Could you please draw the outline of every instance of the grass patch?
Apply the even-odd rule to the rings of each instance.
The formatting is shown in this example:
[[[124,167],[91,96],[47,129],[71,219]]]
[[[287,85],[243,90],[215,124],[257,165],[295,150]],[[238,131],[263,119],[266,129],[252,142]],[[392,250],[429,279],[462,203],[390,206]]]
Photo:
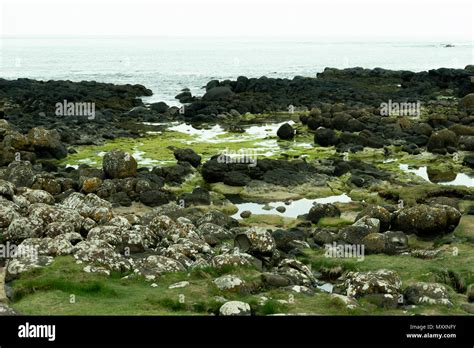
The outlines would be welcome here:
[[[323,217],[318,221],[317,226],[322,227],[341,227],[343,226],[350,225],[354,222],[340,217]]]
[[[89,278],[86,273],[82,271],[82,266],[76,264],[72,258],[57,257],[51,266],[47,268],[35,269],[22,276],[21,279],[14,281],[14,299],[18,300],[27,295],[32,294],[38,291],[53,291],[57,290],[68,294],[92,296],[97,297],[114,297],[118,294],[107,285],[107,276],[98,274],[94,274]]]
[[[275,300],[266,300],[264,304],[257,307],[256,310],[256,314],[259,315],[270,315],[280,313],[287,313],[288,311],[288,306]]]

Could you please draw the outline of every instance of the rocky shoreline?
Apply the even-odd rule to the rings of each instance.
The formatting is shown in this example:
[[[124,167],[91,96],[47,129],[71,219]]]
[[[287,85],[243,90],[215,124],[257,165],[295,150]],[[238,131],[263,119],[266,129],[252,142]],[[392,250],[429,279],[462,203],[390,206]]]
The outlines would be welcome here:
[[[38,272],[43,275],[65,260],[73,260],[87,276],[111,282],[118,273],[121,281],[153,287],[167,286],[166,292],[200,289],[202,298],[213,300],[205,305],[205,314],[230,315],[325,313],[339,312],[350,314],[474,313],[474,215],[474,66],[463,69],[439,69],[421,73],[357,68],[340,70],[329,68],[315,78],[276,79],[239,77],[236,81],[209,81],[202,97],[193,96],[185,89],[176,97],[184,107],[170,107],[163,102],[146,105],[140,98],[152,94],[144,85],[116,85],[94,82],[0,80],[0,245],[14,247],[18,256],[0,255],[0,266],[5,268],[6,292],[11,307],[20,312],[33,313],[27,301],[35,290],[23,283]],[[75,103],[88,102],[95,105],[94,117],[56,115],[55,105],[64,101]],[[381,114],[381,104],[420,103],[416,114]],[[185,302],[177,302],[178,311],[193,315],[199,312]],[[309,201],[297,215],[286,214],[301,200]],[[245,209],[246,203],[262,204],[263,215]],[[42,295],[58,289],[42,283]],[[174,274],[180,282],[167,284],[169,274]],[[156,308],[167,308],[161,298]]]

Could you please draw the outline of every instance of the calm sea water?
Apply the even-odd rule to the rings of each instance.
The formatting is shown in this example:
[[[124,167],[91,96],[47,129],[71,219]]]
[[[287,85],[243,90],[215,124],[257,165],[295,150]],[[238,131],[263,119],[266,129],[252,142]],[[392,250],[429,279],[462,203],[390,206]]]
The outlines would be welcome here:
[[[74,81],[93,80],[102,82],[142,84],[152,89],[154,95],[145,101],[165,101],[173,105],[178,104],[174,97],[182,89],[187,87],[196,95],[203,95],[202,87],[211,79],[234,79],[239,76],[258,77],[262,76],[275,77],[314,76],[326,67],[336,67],[341,68],[359,66],[367,68],[381,67],[389,69],[402,69],[418,71],[441,67],[462,68],[469,64],[474,64],[474,46],[472,42],[451,43],[454,47],[445,47],[446,42],[337,42],[302,40],[251,39],[171,38],[34,38],[2,38],[0,42],[0,77],[11,79],[22,77],[46,80],[53,79],[65,79]]]

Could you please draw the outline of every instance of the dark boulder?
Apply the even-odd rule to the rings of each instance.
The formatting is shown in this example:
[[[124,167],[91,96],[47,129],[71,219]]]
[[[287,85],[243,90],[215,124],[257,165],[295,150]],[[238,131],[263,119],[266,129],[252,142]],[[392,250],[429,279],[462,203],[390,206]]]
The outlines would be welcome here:
[[[137,172],[137,163],[135,159],[129,154],[119,149],[115,149],[106,153],[103,159],[103,168],[104,172],[108,178],[115,179],[120,179],[125,178],[132,177],[136,176]]]
[[[210,89],[204,94],[203,99],[203,100],[210,101],[217,101],[230,98],[234,95],[230,87],[226,86],[217,86],[219,87],[214,87]]]
[[[150,104],[150,109],[159,113],[165,113],[169,110],[169,106],[164,102],[156,102],[158,103],[154,103]]]
[[[57,159],[61,159],[67,157],[67,150],[65,146],[61,141],[61,137],[57,130],[47,130],[41,127],[37,128],[34,128],[29,131],[28,136],[29,141],[35,152],[41,157],[48,157],[48,154],[53,157]]]
[[[287,123],[286,123],[281,126],[280,127],[277,132],[277,136],[281,139],[286,140],[290,140],[294,138],[295,132],[295,131],[291,125]]]
[[[272,235],[276,243],[276,248],[285,252],[289,252],[297,246],[292,242],[297,241],[304,241],[306,238],[306,232],[303,230],[298,228],[294,228],[289,230],[282,230],[280,229],[273,232]]]
[[[231,171],[227,173],[226,174],[223,180],[223,183],[230,186],[244,186],[248,184],[251,180],[251,178],[246,174],[242,172],[238,171]]]
[[[452,232],[457,226],[461,218],[461,213],[456,209],[450,206],[440,205],[429,206],[429,205],[420,204],[415,206],[403,208],[396,212],[394,223],[396,229],[408,233],[413,233],[421,237],[435,237]]]
[[[312,207],[307,215],[307,220],[311,221],[313,223],[317,223],[321,218],[326,217],[339,217],[341,213],[338,207],[333,204],[330,203],[326,204],[321,204],[317,203]]]
[[[187,207],[194,205],[210,205],[211,203],[211,199],[209,191],[206,190],[199,187],[197,187],[190,193],[183,193],[178,199],[178,203],[184,203],[184,206]]]
[[[463,164],[468,166],[472,168],[474,168],[474,155],[469,155],[465,156],[463,160]]]
[[[333,129],[325,128],[318,128],[315,133],[314,140],[315,143],[325,147],[330,146],[336,145],[338,141],[335,131]]]
[[[187,149],[178,149],[174,150],[174,155],[178,162],[186,162],[190,163],[194,168],[198,167],[201,163],[201,156],[199,155],[193,150],[189,148],[185,148]]]
[[[148,206],[153,206],[151,207],[163,205],[167,203],[172,199],[171,195],[167,192],[160,190],[152,190],[150,191],[146,191],[141,193],[139,198],[140,202]]]
[[[427,146],[428,151],[436,153],[441,153],[443,154],[447,152],[447,147],[452,147],[457,148],[458,144],[458,139],[457,135],[453,132],[447,129],[442,130],[434,133],[430,136]]]

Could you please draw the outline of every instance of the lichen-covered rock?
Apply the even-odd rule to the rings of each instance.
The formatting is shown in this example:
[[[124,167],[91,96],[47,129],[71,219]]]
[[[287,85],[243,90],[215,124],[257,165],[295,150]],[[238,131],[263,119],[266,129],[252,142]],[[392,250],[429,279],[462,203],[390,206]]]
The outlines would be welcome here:
[[[95,239],[104,241],[113,246],[119,246],[122,242],[122,236],[123,232],[120,227],[114,226],[107,226],[98,226],[90,230],[87,236],[87,240],[93,240]]]
[[[35,175],[33,171],[31,163],[28,161],[15,161],[10,163],[7,170],[7,180],[16,186],[17,188],[22,187],[31,187],[35,180]]]
[[[400,302],[398,302],[402,299],[401,295],[397,295],[395,296],[391,294],[386,294],[379,293],[375,294],[368,294],[363,297],[365,301],[374,305],[375,305],[380,308],[387,309],[393,309],[397,308]]]
[[[87,235],[87,240],[93,240],[95,239],[104,241],[115,247],[118,252],[123,252],[127,254],[139,252],[142,252],[156,244],[158,240],[156,235],[149,229],[145,226],[137,225],[132,227],[131,225],[125,226],[103,225],[92,228]]]
[[[8,130],[10,131],[5,132],[3,139],[3,146],[6,148],[10,148],[16,150],[29,150],[30,148],[30,143],[28,138],[24,135],[19,132],[12,130]]]
[[[83,192],[88,193],[95,193],[98,191],[102,184],[102,180],[100,178],[94,177],[90,177],[92,178],[87,178],[82,182],[82,186],[81,188]]]
[[[13,309],[6,304],[4,303],[0,303],[0,316],[12,316],[17,315],[17,314],[14,309]]]
[[[27,211],[29,207],[32,204],[22,195],[16,195],[18,196],[13,196],[13,201],[17,206],[19,208],[19,212],[20,210],[23,212]]]
[[[210,259],[214,255],[214,251],[208,244],[203,241],[198,239],[180,238],[174,243],[170,245],[165,249],[163,250],[161,254],[179,261],[188,267],[195,265],[195,262],[202,259]]]
[[[0,196],[2,196],[6,198],[11,200],[13,198],[15,191],[15,185],[8,181],[1,179],[0,180]]]
[[[80,193],[74,192],[67,197],[62,203],[62,206],[76,211],[85,218],[90,218],[98,223],[106,223],[113,218],[112,206],[110,202],[102,199],[96,195],[91,193],[86,196]]]
[[[119,149],[115,149],[106,153],[103,159],[103,168],[104,172],[108,178],[115,179],[121,179],[136,176],[137,172],[137,163],[135,159],[129,154]]]
[[[39,218],[35,217],[17,217],[12,221],[7,230],[6,235],[8,240],[14,242],[18,243],[27,238],[42,237],[44,233],[43,220]]]
[[[312,286],[317,282],[311,270],[308,266],[297,260],[293,259],[283,259],[278,265],[276,271],[278,275],[283,276],[289,280],[290,285],[295,285]]]
[[[49,224],[55,222],[64,222],[73,225],[76,232],[80,231],[84,218],[75,209],[71,209],[59,206],[53,206],[41,203],[37,203],[31,205],[28,209],[28,215],[29,219],[35,219],[33,220],[43,221],[44,224]]]
[[[219,290],[224,291],[234,291],[238,292],[242,290],[244,288],[245,284],[243,280],[236,276],[232,275],[225,275],[215,279],[213,282],[217,287]]]
[[[54,196],[59,194],[63,191],[69,189],[65,187],[65,190],[62,190],[61,181],[59,180],[67,180],[65,179],[57,179],[53,176],[51,175],[39,174],[35,176],[35,181],[31,187],[33,189],[39,190],[43,190],[49,193]]]
[[[136,265],[135,272],[140,274],[146,277],[158,277],[165,273],[177,272],[181,272],[186,271],[185,266],[181,263],[173,259],[164,256],[158,255],[152,255],[143,259],[137,260]]]
[[[453,305],[449,298],[449,295],[444,285],[436,283],[432,283],[418,282],[419,283],[412,284],[407,287],[404,292],[405,299],[408,304],[441,304],[451,306]]]
[[[218,225],[211,223],[202,223],[197,230],[197,232],[209,245],[214,246],[221,242],[221,241],[228,240],[233,238],[233,233],[227,229]]]
[[[149,223],[148,227],[161,238],[170,241],[176,242],[180,238],[191,238],[200,239],[200,238],[193,224],[180,221],[175,221],[169,217],[164,215],[158,215]]]
[[[72,233],[75,231],[75,227],[72,223],[68,222],[52,222],[47,225],[45,231],[45,236],[53,238],[59,235],[68,233]]]
[[[47,130],[41,127],[37,128],[33,128],[29,131],[28,135],[28,139],[30,143],[36,152],[42,153],[47,152],[53,157],[57,159],[61,159],[67,157],[67,149],[61,141],[60,133],[56,130]]]
[[[132,226],[129,221],[125,217],[121,216],[115,216],[114,218],[109,221],[108,225],[119,227],[126,230],[130,229]]]
[[[56,202],[53,196],[49,193],[45,191],[41,190],[32,190],[29,189],[21,195],[26,198],[30,204],[41,203],[52,205]]]
[[[86,232],[87,233],[92,229],[97,226],[97,223],[93,220],[90,218],[84,218],[82,222],[82,230]]]
[[[387,231],[390,227],[391,220],[393,215],[385,208],[381,206],[375,205],[370,205],[362,210],[357,216],[355,220],[358,220],[365,216],[378,219],[380,222],[380,231],[382,232]]]
[[[354,309],[360,306],[359,305],[359,304],[356,299],[355,299],[351,297],[333,293],[331,296],[334,300],[342,302],[348,309]]]
[[[362,239],[362,244],[363,244],[367,253],[382,253],[386,250],[387,240],[386,236],[384,234],[380,233],[371,233],[367,235]]]
[[[341,229],[338,234],[338,238],[347,243],[355,245],[356,244],[362,244],[362,239],[370,233],[369,228],[366,226],[362,226],[350,225],[352,226],[347,226]]]
[[[244,253],[240,253],[237,249],[232,252],[215,256],[211,261],[211,266],[217,268],[221,268],[225,266],[249,266],[254,264],[254,259],[251,255]]]
[[[314,231],[313,236],[313,238],[314,242],[320,245],[331,244],[337,239],[337,230],[332,229],[328,228],[318,228]]]
[[[50,265],[53,261],[53,257],[49,256],[38,255],[34,253],[31,253],[22,253],[20,257],[16,257],[9,260],[6,267],[6,272],[5,281],[10,281],[18,277],[20,274],[33,269],[38,268],[44,267]]]
[[[222,316],[250,316],[251,314],[251,309],[249,304],[244,302],[238,301],[229,301],[224,304],[220,307],[219,314]]]
[[[360,297],[371,294],[388,294],[396,297],[400,292],[401,286],[401,280],[397,273],[393,271],[384,269],[381,269],[376,271],[360,272],[350,272],[345,276],[344,286],[349,297]]]
[[[19,218],[20,216],[17,210],[13,209],[15,208],[11,206],[6,206],[0,205],[0,228],[7,228],[15,218]]]
[[[380,229],[380,220],[376,218],[372,218],[367,216],[364,216],[354,222],[353,226],[360,226],[365,227],[368,231],[369,235],[371,233],[379,233]]]
[[[432,206],[421,204],[414,206],[400,209],[396,214],[395,223],[396,229],[407,233],[413,233],[421,237],[433,237],[452,232],[457,226],[461,218],[461,213],[456,209],[450,206],[444,205],[436,205]]]
[[[130,271],[132,267],[132,263],[114,250],[113,246],[102,240],[97,239],[93,239],[80,242],[74,246],[73,255],[77,263],[86,263],[95,266],[103,267],[111,271],[123,272]]]
[[[369,234],[362,239],[362,243],[365,247],[365,251],[368,253],[377,253],[394,254],[406,250],[408,246],[408,239],[406,235],[402,232],[396,232],[388,231],[384,233],[373,233]]]
[[[59,235],[53,238],[48,237],[44,238],[30,238],[26,239],[22,242],[20,246],[28,246],[36,249],[39,255],[58,256],[64,255],[68,255],[72,254],[74,250],[74,246],[71,241],[81,241],[82,237],[74,232],[69,234]]]
[[[313,295],[314,295],[314,290],[306,286],[298,285],[292,285],[282,288],[282,290],[283,290],[296,293],[298,294]]]
[[[142,252],[148,249],[156,246],[159,241],[159,238],[152,230],[145,226],[139,225],[135,225],[127,230],[121,229],[125,232],[122,235],[122,241],[121,248],[128,251],[132,253],[137,252]]]
[[[236,247],[242,252],[248,253],[255,256],[270,256],[274,253],[276,246],[275,239],[274,241],[273,236],[266,229],[254,227],[244,233],[238,234],[235,238],[234,242]]]
[[[326,217],[339,217],[341,213],[338,207],[333,204],[329,203],[325,204],[316,203],[313,207],[312,206],[307,216],[308,220],[314,223],[317,223],[321,218]]]
[[[384,252],[387,254],[395,254],[404,251],[408,249],[408,238],[406,234],[400,231],[387,231],[383,233],[386,237],[387,241],[386,247]]]
[[[237,227],[239,224],[237,220],[221,212],[216,210],[211,210],[211,211],[205,214],[200,218],[196,221],[196,226],[199,226],[205,223],[212,223],[221,226],[225,228],[230,229],[234,227]]]

